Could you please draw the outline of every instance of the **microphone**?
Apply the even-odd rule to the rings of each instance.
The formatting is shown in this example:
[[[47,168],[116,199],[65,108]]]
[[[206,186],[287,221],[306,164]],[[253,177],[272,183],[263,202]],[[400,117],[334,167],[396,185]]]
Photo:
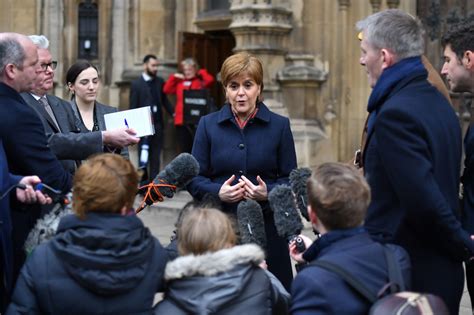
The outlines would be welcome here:
[[[293,193],[290,187],[285,185],[278,185],[269,193],[268,198],[269,203],[274,215],[274,220],[278,235],[286,239],[288,243],[295,242],[298,252],[304,252],[306,248],[302,239],[298,236],[301,232],[303,228],[302,222],[296,206]]]
[[[237,210],[237,219],[239,231],[240,231],[241,243],[245,244],[252,243],[256,244],[263,248],[266,248],[266,238],[263,215],[261,206],[257,201],[248,199],[238,203]]]
[[[136,211],[137,214],[147,206],[159,201],[163,201],[165,197],[172,198],[177,188],[184,188],[199,172],[199,164],[195,158],[189,153],[181,153],[168,164],[155,178],[152,182],[139,188],[138,193],[146,193],[140,206]]]
[[[42,218],[38,219],[33,229],[29,233],[23,247],[27,255],[33,251],[37,246],[53,238],[56,234],[57,229],[59,224],[62,217],[69,214],[73,214],[71,199],[72,201],[72,194],[71,192],[63,196],[65,201],[62,203],[56,203],[51,211],[44,215]]]
[[[307,168],[298,168],[291,171],[289,177],[290,186],[296,197],[297,205],[300,211],[302,216],[309,222],[310,221],[309,216],[307,210],[308,201],[307,190],[307,180],[311,177],[312,173],[311,169]]]

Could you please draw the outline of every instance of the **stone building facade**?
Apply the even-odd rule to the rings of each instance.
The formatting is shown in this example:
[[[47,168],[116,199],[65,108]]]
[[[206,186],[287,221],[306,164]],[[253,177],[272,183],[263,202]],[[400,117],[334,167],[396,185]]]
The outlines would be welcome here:
[[[466,0],[228,0],[7,0],[0,0],[0,31],[12,31],[27,34],[44,34],[50,39],[53,56],[59,63],[55,76],[55,95],[67,98],[64,82],[65,74],[69,66],[81,57],[91,59],[100,69],[102,84],[99,101],[127,110],[130,81],[140,75],[142,69],[141,60],[145,54],[153,53],[158,56],[160,63],[159,73],[164,79],[177,70],[177,65],[183,57],[194,56],[202,66],[217,76],[222,61],[233,52],[246,51],[258,56],[264,63],[264,102],[275,111],[290,117],[296,145],[299,166],[314,166],[324,161],[348,161],[359,146],[361,132],[366,115],[366,103],[370,93],[365,72],[359,64],[359,46],[354,25],[357,21],[374,12],[387,8],[399,8],[420,17],[427,29],[427,56],[438,69],[442,64],[439,38],[449,24],[457,19],[474,15],[474,2]],[[175,156],[174,132],[171,120],[169,116],[165,129],[166,137],[164,155],[165,163]],[[224,100],[222,87],[217,84],[212,89],[212,94],[220,105]],[[465,117],[464,100],[462,95],[458,104],[461,117]]]

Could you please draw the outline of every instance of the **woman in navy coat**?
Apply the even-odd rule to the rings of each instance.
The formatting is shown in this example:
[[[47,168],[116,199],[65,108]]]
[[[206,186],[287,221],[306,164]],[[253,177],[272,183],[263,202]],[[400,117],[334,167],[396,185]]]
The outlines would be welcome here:
[[[226,58],[221,70],[221,78],[228,102],[219,111],[203,117],[199,122],[193,146],[192,153],[200,165],[200,172],[187,187],[189,191],[196,199],[201,199],[207,195],[218,197],[222,202],[224,211],[235,216],[237,204],[244,199],[252,199],[258,201],[262,207],[264,216],[267,241],[266,253],[269,270],[276,275],[286,288],[290,287],[292,275],[287,243],[277,235],[272,213],[268,204],[267,197],[272,188],[279,184],[287,184],[290,171],[297,167],[295,149],[289,119],[271,112],[261,100],[261,95],[263,88],[263,68],[261,62],[255,57],[242,52]]]

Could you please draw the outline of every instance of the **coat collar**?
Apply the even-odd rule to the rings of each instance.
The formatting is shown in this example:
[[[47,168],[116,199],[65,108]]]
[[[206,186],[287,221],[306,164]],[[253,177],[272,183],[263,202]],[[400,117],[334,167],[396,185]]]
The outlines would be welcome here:
[[[235,246],[231,248],[219,250],[220,251],[199,255],[189,255],[179,257],[167,264],[165,271],[165,280],[172,280],[196,276],[212,276],[233,269],[236,265],[248,263],[258,264],[265,259],[264,254],[261,248],[254,244],[247,244],[245,245]]]
[[[271,112],[268,108],[263,102],[259,102],[260,103],[257,103],[258,108],[259,108],[255,117],[254,118],[266,123],[270,122]],[[231,108],[229,103],[225,103],[221,110],[219,111],[218,122],[218,123],[222,123],[228,120],[230,120],[234,118]]]
[[[6,84],[2,82],[0,82],[0,95],[3,95],[14,98],[18,101],[22,103],[25,103],[23,99],[19,93],[14,89]]]

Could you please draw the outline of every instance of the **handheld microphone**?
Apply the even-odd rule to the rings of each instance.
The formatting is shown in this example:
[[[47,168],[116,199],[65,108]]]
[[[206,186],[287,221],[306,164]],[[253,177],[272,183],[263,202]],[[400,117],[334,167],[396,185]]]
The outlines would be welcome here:
[[[304,252],[306,248],[303,241],[299,235],[303,229],[303,225],[295,203],[293,192],[289,186],[283,185],[278,185],[269,193],[268,198],[271,209],[273,210],[276,229],[279,236],[285,238],[290,243],[294,241],[297,247],[298,252]]]
[[[182,188],[188,184],[199,172],[199,164],[195,158],[189,153],[181,153],[168,164],[155,178],[152,182],[139,188],[138,193],[145,193],[145,196],[140,206],[136,211],[137,213],[144,209],[147,205],[151,205],[156,202],[165,200],[163,197],[172,198],[177,188]]]
[[[312,173],[311,169],[307,168],[298,168],[291,171],[289,177],[290,186],[296,197],[296,202],[301,214],[308,222],[310,221],[309,216],[307,210],[308,201],[307,190],[307,180],[311,177]]]
[[[257,201],[253,200],[245,200],[240,202],[239,203],[237,209],[237,217],[239,232],[240,230],[241,243],[245,244],[252,243],[256,244],[263,248],[266,248],[266,238],[263,215],[261,206]]]

